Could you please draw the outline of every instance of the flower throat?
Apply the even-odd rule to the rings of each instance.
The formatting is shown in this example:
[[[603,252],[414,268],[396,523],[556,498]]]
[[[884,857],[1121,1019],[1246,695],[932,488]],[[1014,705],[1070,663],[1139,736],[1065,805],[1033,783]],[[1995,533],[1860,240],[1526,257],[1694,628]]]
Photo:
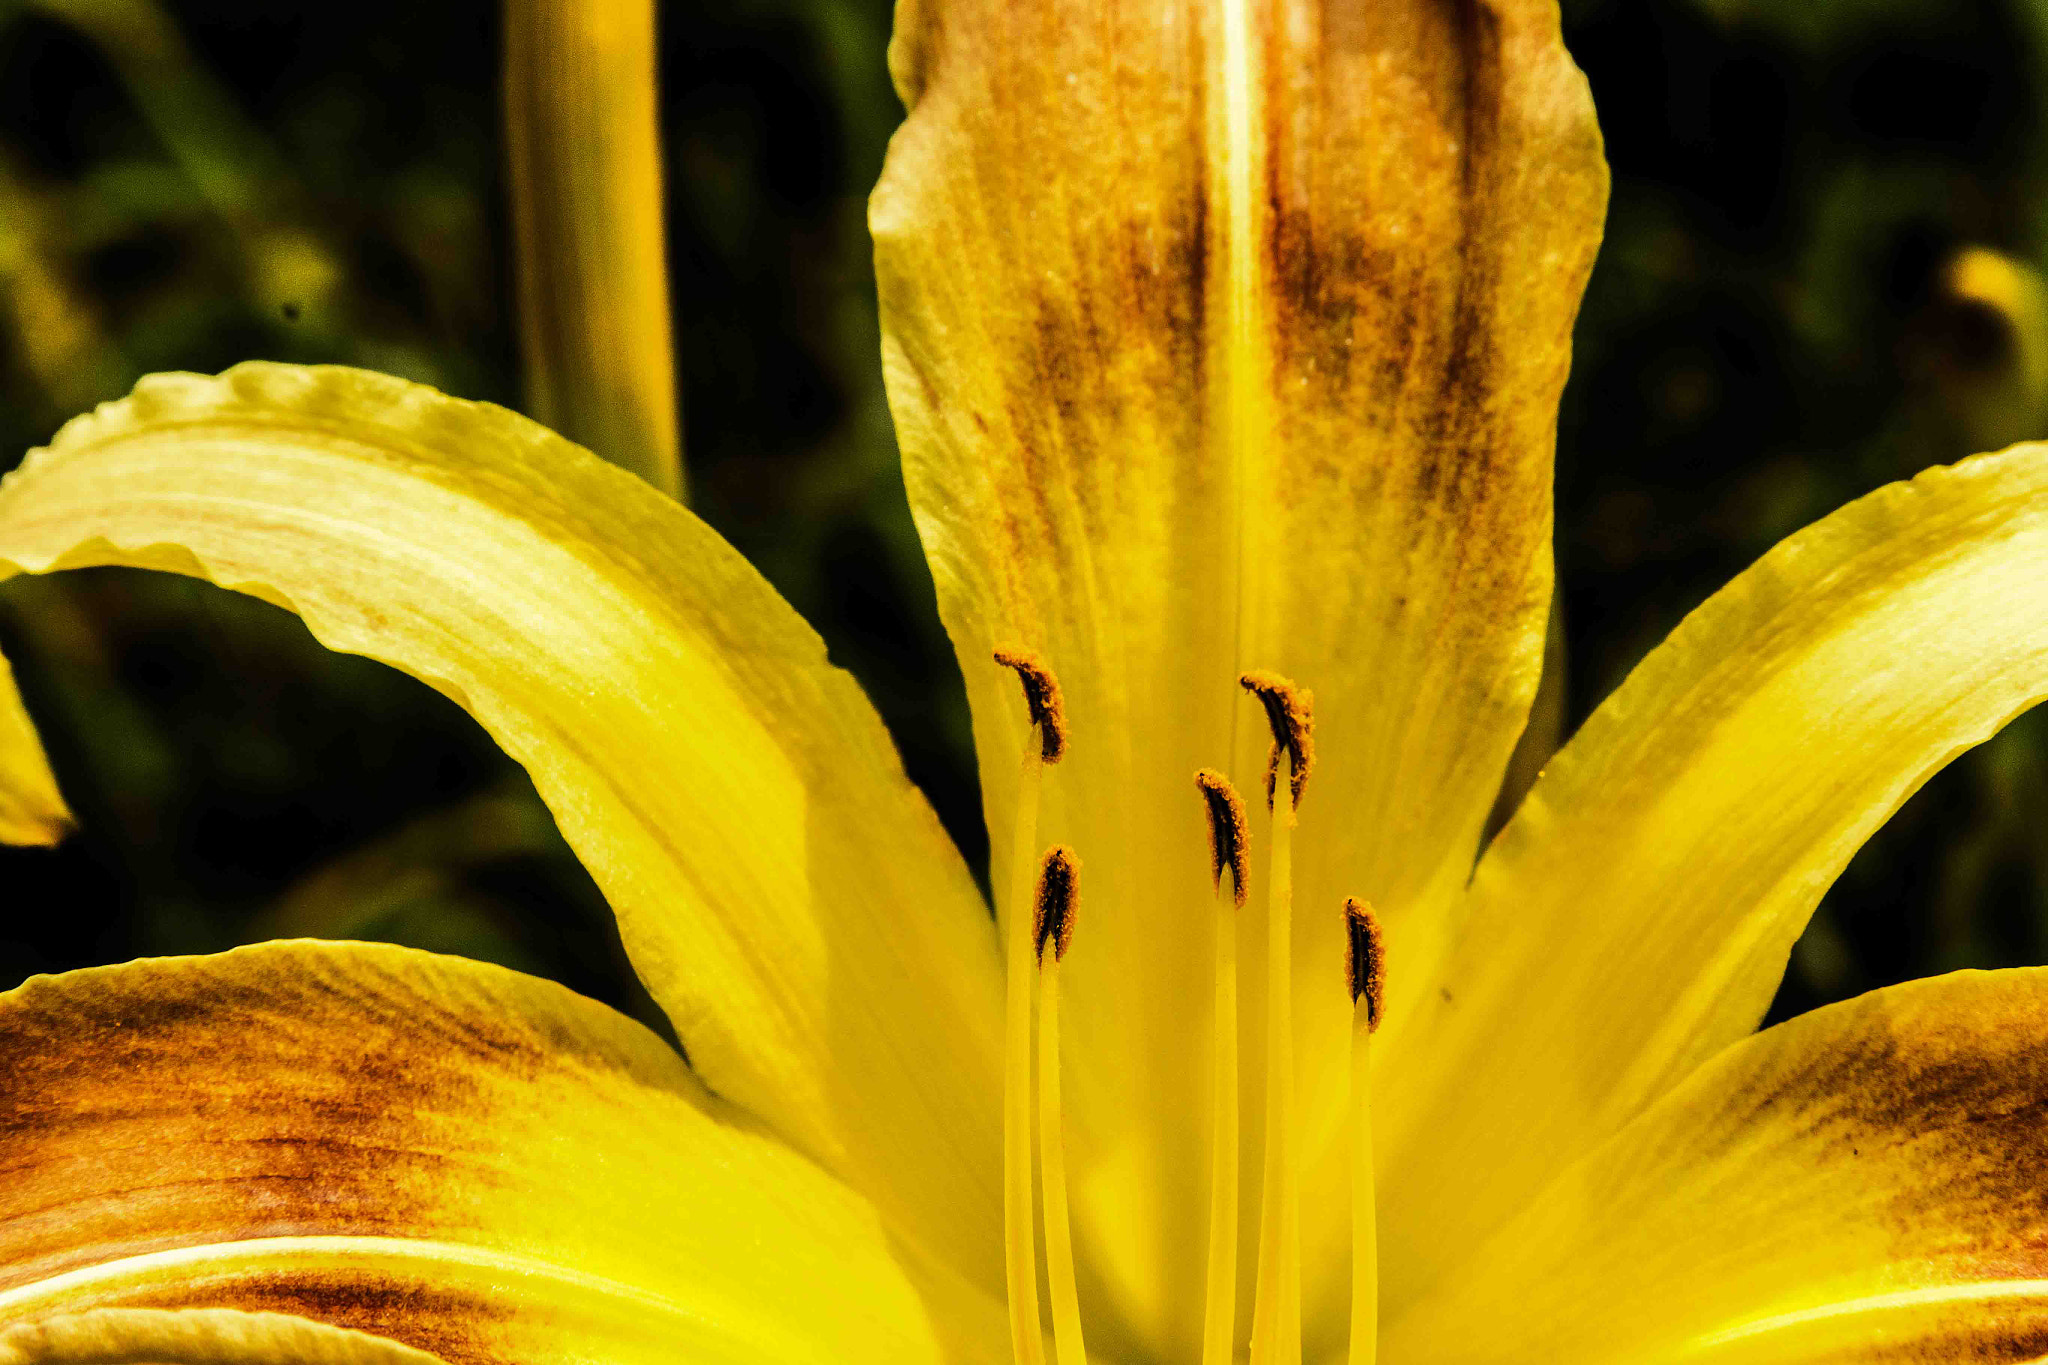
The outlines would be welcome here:
[[[1045,1365],[1032,1194],[1033,1013],[1035,1001],[1039,1175],[1055,1365],[1087,1365],[1074,1268],[1062,1133],[1059,1049],[1060,965],[1073,940],[1079,905],[1079,858],[1063,844],[1035,854],[1043,770],[1065,755],[1069,738],[1059,685],[1047,662],[1030,650],[1008,647],[994,650],[994,661],[1018,674],[1029,718],[1015,818],[1011,913],[1005,936],[1006,980],[1004,1135],[1005,1264],[1014,1365]],[[1265,1142],[1250,1353],[1252,1365],[1301,1365],[1300,1162],[1293,1090],[1292,841],[1297,811],[1315,762],[1312,694],[1273,672],[1249,671],[1238,682],[1263,708],[1273,738],[1264,781],[1271,832],[1268,896]],[[1243,802],[1224,773],[1205,767],[1193,779],[1205,811],[1215,903],[1211,1177],[1202,1365],[1230,1365],[1234,1361],[1239,1201],[1239,1130],[1236,914],[1247,901],[1250,833]],[[1354,1123],[1352,1365],[1373,1365],[1377,1330],[1377,1268],[1370,1113],[1370,1038],[1384,1010],[1384,939],[1370,906],[1354,898],[1344,904],[1347,978],[1354,1007],[1351,1096]]]

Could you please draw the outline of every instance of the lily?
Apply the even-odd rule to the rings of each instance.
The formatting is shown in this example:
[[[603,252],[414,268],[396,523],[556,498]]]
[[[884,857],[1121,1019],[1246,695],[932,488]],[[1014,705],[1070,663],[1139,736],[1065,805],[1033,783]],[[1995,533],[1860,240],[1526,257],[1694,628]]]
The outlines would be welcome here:
[[[1755,1033],[1804,920],[1854,850],[1933,770],[2048,694],[2048,446],[2015,446],[1881,490],[1788,539],[1685,620],[1559,752],[1490,846],[1481,831],[1536,688],[1548,602],[1554,412],[1607,192],[1597,123],[1550,1],[1071,5],[1052,0],[905,0],[890,60],[909,112],[873,201],[888,380],[911,499],[970,694],[1000,895],[995,922],[859,689],[757,573],[675,501],[520,416],[363,371],[247,364],[218,377],[162,375],[67,427],[0,487],[0,573],[117,563],[195,575],[296,611],[327,646],[384,660],[454,697],[523,765],[616,910],[628,951],[688,1053],[553,984],[391,946],[291,942],[37,978],[0,1002],[0,1361],[1184,1361],[1816,1361],[2037,1356],[2048,1339],[2048,971],[1962,973],[1882,991]],[[63,806],[11,685],[0,686],[0,832],[53,837]]]

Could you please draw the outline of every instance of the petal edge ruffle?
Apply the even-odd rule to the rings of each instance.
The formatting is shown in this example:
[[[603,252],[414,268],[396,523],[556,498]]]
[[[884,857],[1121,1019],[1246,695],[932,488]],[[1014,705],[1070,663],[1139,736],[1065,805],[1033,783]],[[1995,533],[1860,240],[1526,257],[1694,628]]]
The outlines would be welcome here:
[[[274,1365],[281,1360],[296,1365],[441,1365],[437,1357],[397,1342],[286,1315],[207,1309],[180,1310],[104,1309],[52,1317],[0,1331],[0,1365]]]

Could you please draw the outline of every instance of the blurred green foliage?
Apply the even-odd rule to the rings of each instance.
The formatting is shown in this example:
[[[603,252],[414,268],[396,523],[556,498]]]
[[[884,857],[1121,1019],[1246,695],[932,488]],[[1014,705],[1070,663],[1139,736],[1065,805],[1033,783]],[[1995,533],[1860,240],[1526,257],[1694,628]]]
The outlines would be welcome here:
[[[2048,309],[2037,269],[2048,251],[2048,0],[1565,0],[1567,38],[1594,85],[1616,174],[1608,241],[1585,306],[1560,440],[1558,534],[1570,726],[1689,609],[1781,536],[1889,479],[2048,429]],[[364,364],[500,403],[518,395],[497,96],[497,14],[489,3],[308,5],[294,0],[0,0],[0,468],[76,413],[158,368],[217,370],[246,357]],[[0,986],[33,972],[296,932],[376,937],[506,961],[647,1015],[597,896],[519,774],[448,702],[376,664],[327,654],[282,612],[181,580],[99,570],[0,588],[0,631],[85,830],[58,852],[0,852]],[[885,0],[712,0],[664,7],[661,64],[679,372],[695,506],[776,582],[868,686],[946,822],[977,863],[985,855],[963,705],[902,496],[881,382],[863,203],[900,110],[885,78]],[[2048,719],[2035,713],[1933,780],[1851,866],[1799,948],[1779,1012],[1954,965],[2048,961]]]

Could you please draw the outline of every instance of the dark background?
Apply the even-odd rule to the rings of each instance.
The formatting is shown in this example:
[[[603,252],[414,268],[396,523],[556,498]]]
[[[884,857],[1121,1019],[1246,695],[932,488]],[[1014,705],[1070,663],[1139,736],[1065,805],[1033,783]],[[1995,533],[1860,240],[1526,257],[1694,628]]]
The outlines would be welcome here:
[[[1567,0],[1567,39],[1594,87],[1616,177],[1608,238],[1584,308],[1560,437],[1558,543],[1567,649],[1567,725],[1575,725],[1681,616],[1780,537],[1885,481],[2048,429],[2048,298],[2033,264],[2048,256],[2048,0]],[[516,406],[519,390],[497,94],[498,14],[478,0],[0,1],[0,467],[151,369],[218,370],[246,357],[358,363]],[[451,703],[379,665],[325,653],[284,612],[182,579],[102,569],[0,587],[0,633],[84,829],[58,851],[0,851],[0,988],[33,973],[296,933],[381,938],[502,961],[647,1015],[597,895],[519,773]],[[868,687],[944,819],[976,864],[986,858],[961,691],[908,520],[880,386],[863,202],[900,111],[884,77],[884,0],[725,0],[664,6],[661,64],[677,343],[693,506],[767,572]],[[1853,862],[1799,947],[1777,1013],[1949,967],[2048,961],[2048,716],[2037,711],[1938,775]],[[2000,289],[1959,292],[1953,263],[1974,249]]]

